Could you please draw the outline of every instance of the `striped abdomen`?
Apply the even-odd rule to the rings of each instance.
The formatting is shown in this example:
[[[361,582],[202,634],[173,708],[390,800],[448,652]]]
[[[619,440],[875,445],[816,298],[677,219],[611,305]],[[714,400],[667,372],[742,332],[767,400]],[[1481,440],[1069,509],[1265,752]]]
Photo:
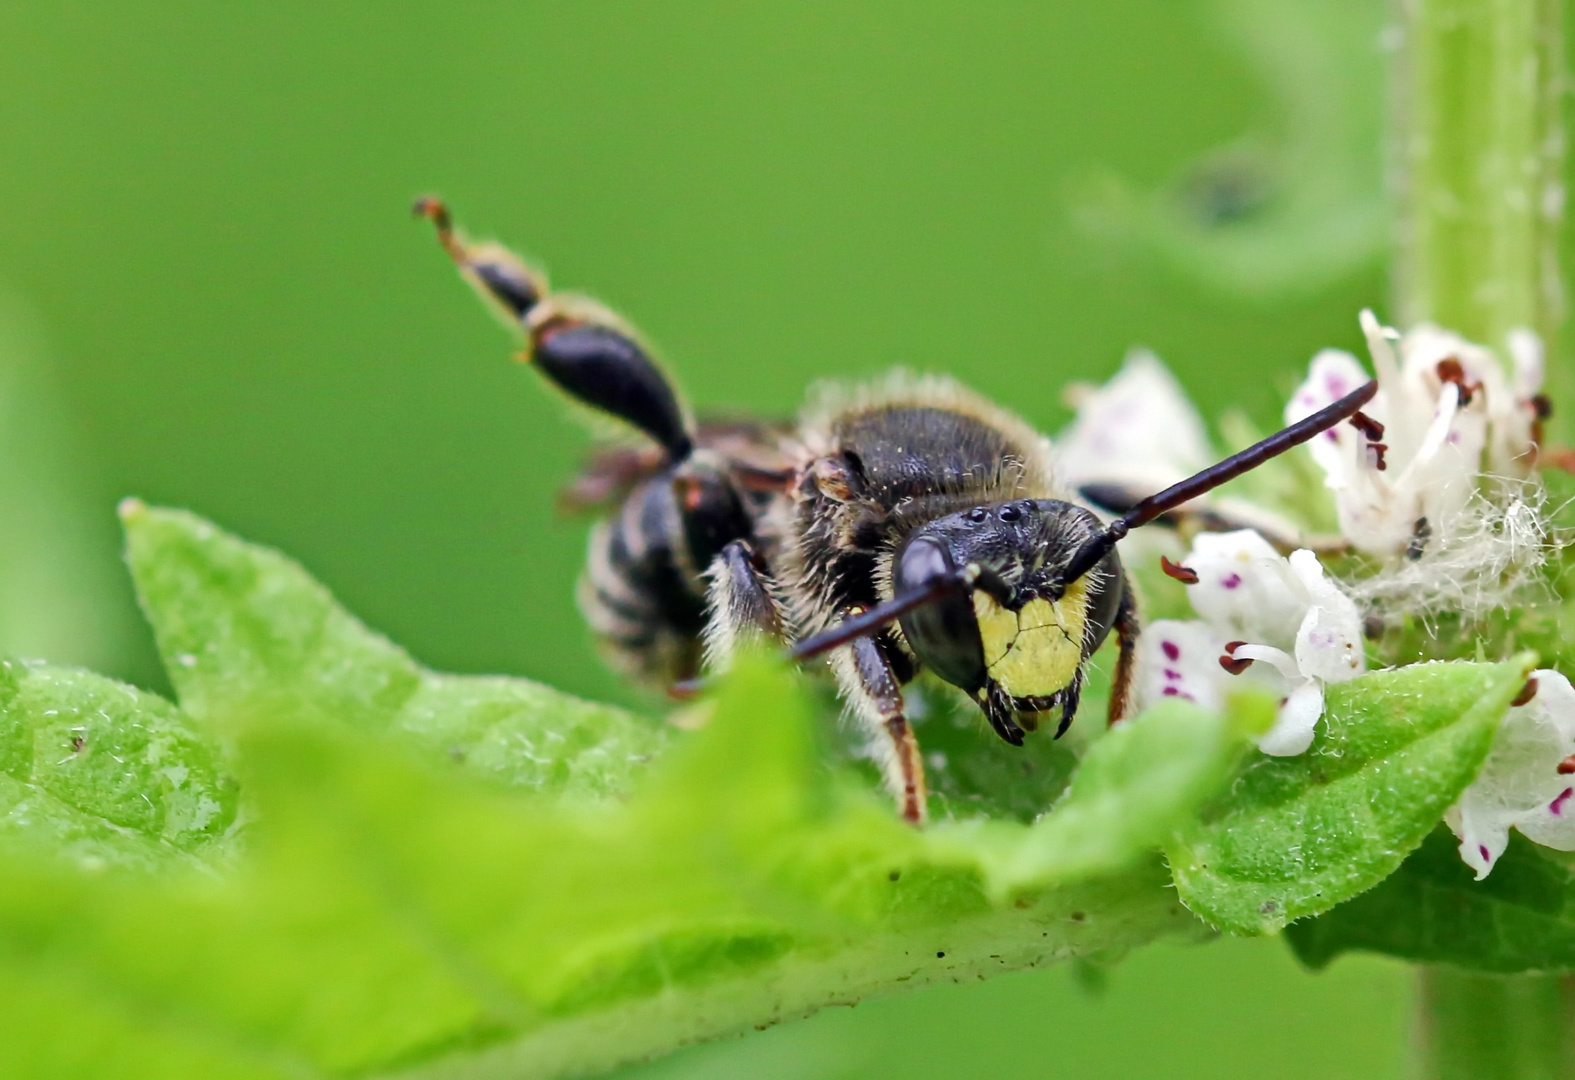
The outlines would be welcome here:
[[[583,616],[602,641],[610,660],[628,675],[663,686],[695,676],[699,671],[701,631],[705,620],[705,588],[689,557],[671,475],[665,472],[637,484],[614,515],[598,524],[591,533],[586,570],[579,584],[578,599]]]

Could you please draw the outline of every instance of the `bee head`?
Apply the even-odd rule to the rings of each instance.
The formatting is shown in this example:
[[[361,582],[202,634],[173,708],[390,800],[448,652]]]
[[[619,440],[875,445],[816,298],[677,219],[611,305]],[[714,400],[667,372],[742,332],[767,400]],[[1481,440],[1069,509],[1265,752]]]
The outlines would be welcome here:
[[[1022,731],[1012,719],[1013,713],[1032,714],[1052,708],[1075,682],[1083,662],[1106,637],[1116,616],[1121,592],[1122,570],[1113,549],[1084,574],[1068,582],[1062,574],[1084,542],[1100,533],[1103,526],[1091,512],[1060,500],[1024,499],[978,507],[928,523],[909,538],[893,560],[893,589],[900,595],[974,564],[980,572],[970,592],[951,592],[900,617],[903,636],[921,663],[978,701],[998,733],[1009,742],[1021,743]]]

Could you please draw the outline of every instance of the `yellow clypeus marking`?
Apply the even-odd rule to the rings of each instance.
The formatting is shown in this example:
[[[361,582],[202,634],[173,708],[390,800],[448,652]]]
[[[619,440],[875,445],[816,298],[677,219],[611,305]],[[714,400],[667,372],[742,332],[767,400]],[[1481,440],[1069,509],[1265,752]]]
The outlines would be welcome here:
[[[1013,697],[1047,696],[1069,686],[1083,660],[1087,603],[1086,578],[1072,584],[1058,603],[1043,599],[1032,600],[1016,613],[1003,609],[986,592],[975,590],[973,600],[988,672]]]

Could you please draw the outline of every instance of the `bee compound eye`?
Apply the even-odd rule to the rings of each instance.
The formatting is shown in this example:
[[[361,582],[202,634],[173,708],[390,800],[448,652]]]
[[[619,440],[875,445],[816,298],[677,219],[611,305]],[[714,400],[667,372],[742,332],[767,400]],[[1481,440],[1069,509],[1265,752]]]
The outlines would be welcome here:
[[[945,681],[971,692],[983,686],[987,676],[981,638],[971,596],[968,591],[949,591],[910,611],[899,620],[905,638],[919,660]],[[897,561],[893,584],[898,593],[918,588],[937,577],[951,573],[955,565],[949,552],[941,543],[921,537],[909,543]]]

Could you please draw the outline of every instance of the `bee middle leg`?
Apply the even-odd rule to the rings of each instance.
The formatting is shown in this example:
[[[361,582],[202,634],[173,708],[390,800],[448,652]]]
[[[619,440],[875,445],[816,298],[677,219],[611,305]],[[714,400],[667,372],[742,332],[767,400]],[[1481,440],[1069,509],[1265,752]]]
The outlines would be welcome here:
[[[919,745],[906,716],[901,688],[886,647],[879,637],[862,637],[831,653],[832,666],[845,699],[869,735],[888,788],[896,798],[900,815],[911,824],[921,825],[927,817],[927,786]]]

